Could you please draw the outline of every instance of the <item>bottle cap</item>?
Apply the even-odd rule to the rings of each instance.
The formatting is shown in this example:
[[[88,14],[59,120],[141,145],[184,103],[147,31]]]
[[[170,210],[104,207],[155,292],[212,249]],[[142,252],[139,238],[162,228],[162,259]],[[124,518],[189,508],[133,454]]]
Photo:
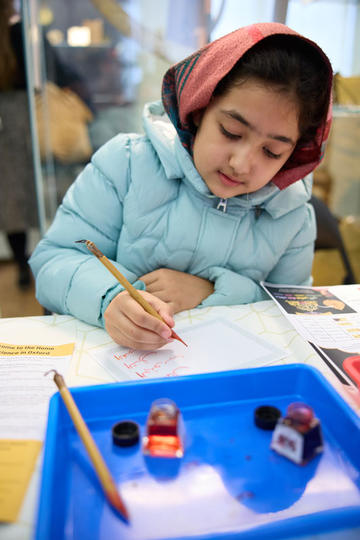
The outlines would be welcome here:
[[[273,430],[275,427],[277,422],[281,415],[281,413],[279,409],[273,406],[268,405],[264,405],[256,408],[254,412],[254,419],[256,426],[262,429],[267,430]]]
[[[138,424],[132,421],[121,421],[113,425],[112,430],[112,434],[113,444],[124,447],[135,445],[139,440],[139,428]]]
[[[295,424],[306,426],[310,426],[314,418],[314,413],[311,407],[305,403],[301,402],[292,402],[288,407],[286,413],[286,417],[290,418],[293,422]]]

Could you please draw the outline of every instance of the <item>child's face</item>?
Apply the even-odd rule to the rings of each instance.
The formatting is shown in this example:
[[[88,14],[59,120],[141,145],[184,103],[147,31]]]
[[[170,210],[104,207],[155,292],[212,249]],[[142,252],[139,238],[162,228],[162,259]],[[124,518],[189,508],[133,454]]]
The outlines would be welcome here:
[[[211,192],[218,197],[227,198],[256,191],[267,184],[274,176],[291,155],[299,136],[298,127],[298,110],[293,100],[270,86],[265,86],[255,80],[244,82],[241,86],[235,86],[225,94],[214,98],[205,110],[194,115],[194,121],[198,126],[194,141],[193,154],[195,166]]]

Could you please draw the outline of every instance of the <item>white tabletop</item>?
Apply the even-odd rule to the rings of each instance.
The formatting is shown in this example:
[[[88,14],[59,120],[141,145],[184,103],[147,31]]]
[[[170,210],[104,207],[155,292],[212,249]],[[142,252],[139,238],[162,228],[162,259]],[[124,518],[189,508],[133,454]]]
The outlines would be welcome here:
[[[360,414],[359,393],[348,391],[315,352],[311,346],[300,337],[272,300],[247,305],[214,307],[198,309],[183,312],[175,316],[176,331],[180,333],[181,329],[193,325],[218,317],[226,318],[243,329],[253,333],[284,349],[288,355],[273,363],[276,364],[303,363],[317,368],[337,390],[354,410]],[[58,345],[74,341],[75,345],[66,379],[68,386],[78,386],[109,383],[115,381],[96,361],[90,352],[112,341],[104,330],[86,324],[69,316],[52,315],[52,316],[0,319],[0,342],[20,344]],[[41,459],[39,459],[23,504],[18,520],[15,524],[0,524],[0,540],[27,540],[32,537],[36,511],[41,467]],[[319,540],[330,540],[334,539],[353,540],[360,538],[360,529],[307,537]]]

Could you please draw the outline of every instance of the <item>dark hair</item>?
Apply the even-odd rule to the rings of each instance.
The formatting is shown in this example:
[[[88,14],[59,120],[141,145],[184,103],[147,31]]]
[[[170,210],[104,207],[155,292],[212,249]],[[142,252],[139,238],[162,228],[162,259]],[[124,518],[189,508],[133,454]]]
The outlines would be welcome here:
[[[233,87],[251,79],[255,79],[275,87],[279,91],[295,97],[299,108],[299,124],[300,138],[297,144],[307,142],[313,138],[317,130],[326,120],[330,97],[332,72],[330,64],[324,55],[315,46],[301,38],[289,35],[276,35],[265,38],[248,50],[223,79],[218,83],[213,94],[215,96],[223,95]]]

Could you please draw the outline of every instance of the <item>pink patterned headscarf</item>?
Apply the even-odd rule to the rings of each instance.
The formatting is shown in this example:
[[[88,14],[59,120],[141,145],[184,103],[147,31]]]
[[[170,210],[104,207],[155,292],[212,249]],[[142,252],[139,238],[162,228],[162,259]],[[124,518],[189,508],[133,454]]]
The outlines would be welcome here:
[[[281,34],[297,36],[313,46],[321,54],[328,69],[328,84],[330,89],[332,82],[332,70],[331,65],[327,57],[317,44],[299,34],[285,25],[278,23],[260,23],[241,28],[216,40],[170,68],[164,76],[162,90],[162,98],[164,107],[176,129],[180,139],[185,148],[191,153],[194,136],[194,128],[192,120],[192,113],[205,108],[208,104],[218,83],[234,66],[243,55],[257,43],[268,36]],[[301,146],[297,146],[288,160],[271,181],[278,187],[283,189],[310,173],[321,161],[324,150],[324,146],[329,134],[331,122],[331,99],[326,121],[318,130],[313,140]]]

